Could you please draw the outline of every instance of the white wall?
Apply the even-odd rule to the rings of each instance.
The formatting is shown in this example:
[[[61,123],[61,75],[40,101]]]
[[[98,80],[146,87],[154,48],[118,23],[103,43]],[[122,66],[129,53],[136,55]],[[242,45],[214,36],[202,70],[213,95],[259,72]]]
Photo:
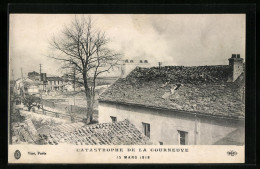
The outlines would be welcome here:
[[[39,93],[39,88],[36,86],[30,86],[28,89],[28,93],[30,94],[34,94]]]
[[[212,144],[222,138],[229,133],[237,129],[237,124],[232,124],[229,122],[224,122],[219,123],[214,120],[204,119],[198,119],[193,116],[185,115],[179,113],[173,112],[167,112],[159,111],[154,109],[140,108],[102,102],[99,102],[99,123],[111,122],[112,121],[110,117],[111,116],[117,117],[117,121],[121,121],[127,119],[133,124],[141,131],[143,132],[142,122],[150,124],[150,139],[155,143],[159,144],[159,141],[169,145],[178,145],[179,141],[178,130],[184,131],[188,132],[188,143],[192,145],[195,144],[208,145]],[[195,136],[196,124],[197,126],[197,135],[195,139]]]
[[[135,63],[135,62],[133,63],[125,63],[121,65],[121,73],[120,77],[123,78],[124,78],[133,70],[137,67],[140,67],[145,68],[150,67],[150,64],[148,63],[137,63],[139,62]]]

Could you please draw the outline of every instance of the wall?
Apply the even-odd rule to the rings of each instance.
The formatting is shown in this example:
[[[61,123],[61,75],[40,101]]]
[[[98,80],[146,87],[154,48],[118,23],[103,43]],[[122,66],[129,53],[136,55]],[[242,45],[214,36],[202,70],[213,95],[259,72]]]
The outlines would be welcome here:
[[[133,124],[141,131],[143,131],[142,122],[150,124],[150,138],[153,143],[158,144],[159,141],[166,145],[178,145],[179,141],[178,130],[184,131],[188,132],[188,144],[192,145],[195,144],[208,145],[213,144],[217,141],[222,138],[229,133],[235,130],[238,126],[237,122],[232,123],[231,121],[217,120],[210,118],[198,118],[193,115],[189,115],[178,112],[173,112],[151,109],[146,108],[129,106],[127,105],[107,103],[103,102],[99,102],[99,123],[111,122],[110,116],[117,117],[117,121],[121,121],[127,119]]]
[[[148,63],[140,63],[136,62],[138,63],[132,62],[134,63],[123,63],[121,66],[121,73],[120,78],[124,78],[133,70],[137,67],[140,67],[145,68],[150,67],[150,64]]]
[[[39,93],[39,88],[36,86],[30,86],[28,89],[28,93],[30,94],[34,94]]]

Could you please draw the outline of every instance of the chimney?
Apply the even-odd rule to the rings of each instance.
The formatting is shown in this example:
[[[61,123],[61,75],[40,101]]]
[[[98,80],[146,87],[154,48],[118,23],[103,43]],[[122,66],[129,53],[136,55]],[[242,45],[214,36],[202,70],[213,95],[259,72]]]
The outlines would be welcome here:
[[[123,61],[121,65],[121,73],[120,78],[125,78],[132,70],[136,68],[136,65],[133,60],[129,60],[127,59]]]
[[[162,62],[158,62],[159,68],[160,70],[162,63]]]
[[[150,63],[149,65],[148,60],[141,60],[137,61],[126,59],[125,61],[124,59],[122,63],[121,61],[121,73],[120,78],[124,78],[132,71],[137,67],[147,68],[150,67]]]
[[[229,66],[230,66],[232,71],[231,75],[228,80],[228,82],[233,82],[240,76],[243,71],[243,58],[240,58],[240,54],[232,54],[232,57],[228,59],[229,61]]]

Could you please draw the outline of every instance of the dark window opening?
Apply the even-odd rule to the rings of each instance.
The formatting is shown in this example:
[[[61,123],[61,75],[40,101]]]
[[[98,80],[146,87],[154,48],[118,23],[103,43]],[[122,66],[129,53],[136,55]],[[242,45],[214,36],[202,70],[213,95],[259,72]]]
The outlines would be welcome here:
[[[163,145],[163,142],[159,142],[160,145]]]
[[[178,131],[179,135],[179,144],[182,145],[188,145],[188,132],[182,131]]]
[[[110,116],[112,121],[113,122],[117,122],[117,118],[113,116]]]
[[[150,124],[146,123],[142,123],[143,125],[143,129],[144,135],[148,137],[149,139],[150,137]]]
[[[144,60],[144,63],[148,63],[148,61],[146,60]]]
[[[130,60],[130,63],[133,63],[133,60]]]
[[[181,84],[176,84],[176,86],[175,90],[178,90],[180,88]]]
[[[140,59],[140,63],[143,63],[142,59],[141,61]]]

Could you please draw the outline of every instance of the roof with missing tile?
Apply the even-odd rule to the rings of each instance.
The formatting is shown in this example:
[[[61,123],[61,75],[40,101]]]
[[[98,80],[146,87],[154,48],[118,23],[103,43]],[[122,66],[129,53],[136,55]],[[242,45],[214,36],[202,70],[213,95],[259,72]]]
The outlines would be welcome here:
[[[82,124],[75,123],[59,126],[53,129],[50,134],[43,134],[39,133],[40,140],[39,141],[40,144],[50,144],[55,145],[63,143],[66,143],[80,145],[138,145],[149,144],[149,139],[145,136],[132,124],[127,120],[111,123],[103,123],[90,125],[86,125],[82,126]]]
[[[138,67],[134,70],[125,78],[120,78],[103,93],[99,98],[100,101],[103,101],[119,103],[124,103],[159,108],[178,110],[189,112],[196,112],[202,114],[209,115],[224,116],[234,118],[244,118],[244,92],[244,76],[243,72],[235,82],[227,82],[231,72],[231,68],[227,65],[221,65],[219,66],[197,66],[191,67],[175,66],[144,68],[140,68]]]

